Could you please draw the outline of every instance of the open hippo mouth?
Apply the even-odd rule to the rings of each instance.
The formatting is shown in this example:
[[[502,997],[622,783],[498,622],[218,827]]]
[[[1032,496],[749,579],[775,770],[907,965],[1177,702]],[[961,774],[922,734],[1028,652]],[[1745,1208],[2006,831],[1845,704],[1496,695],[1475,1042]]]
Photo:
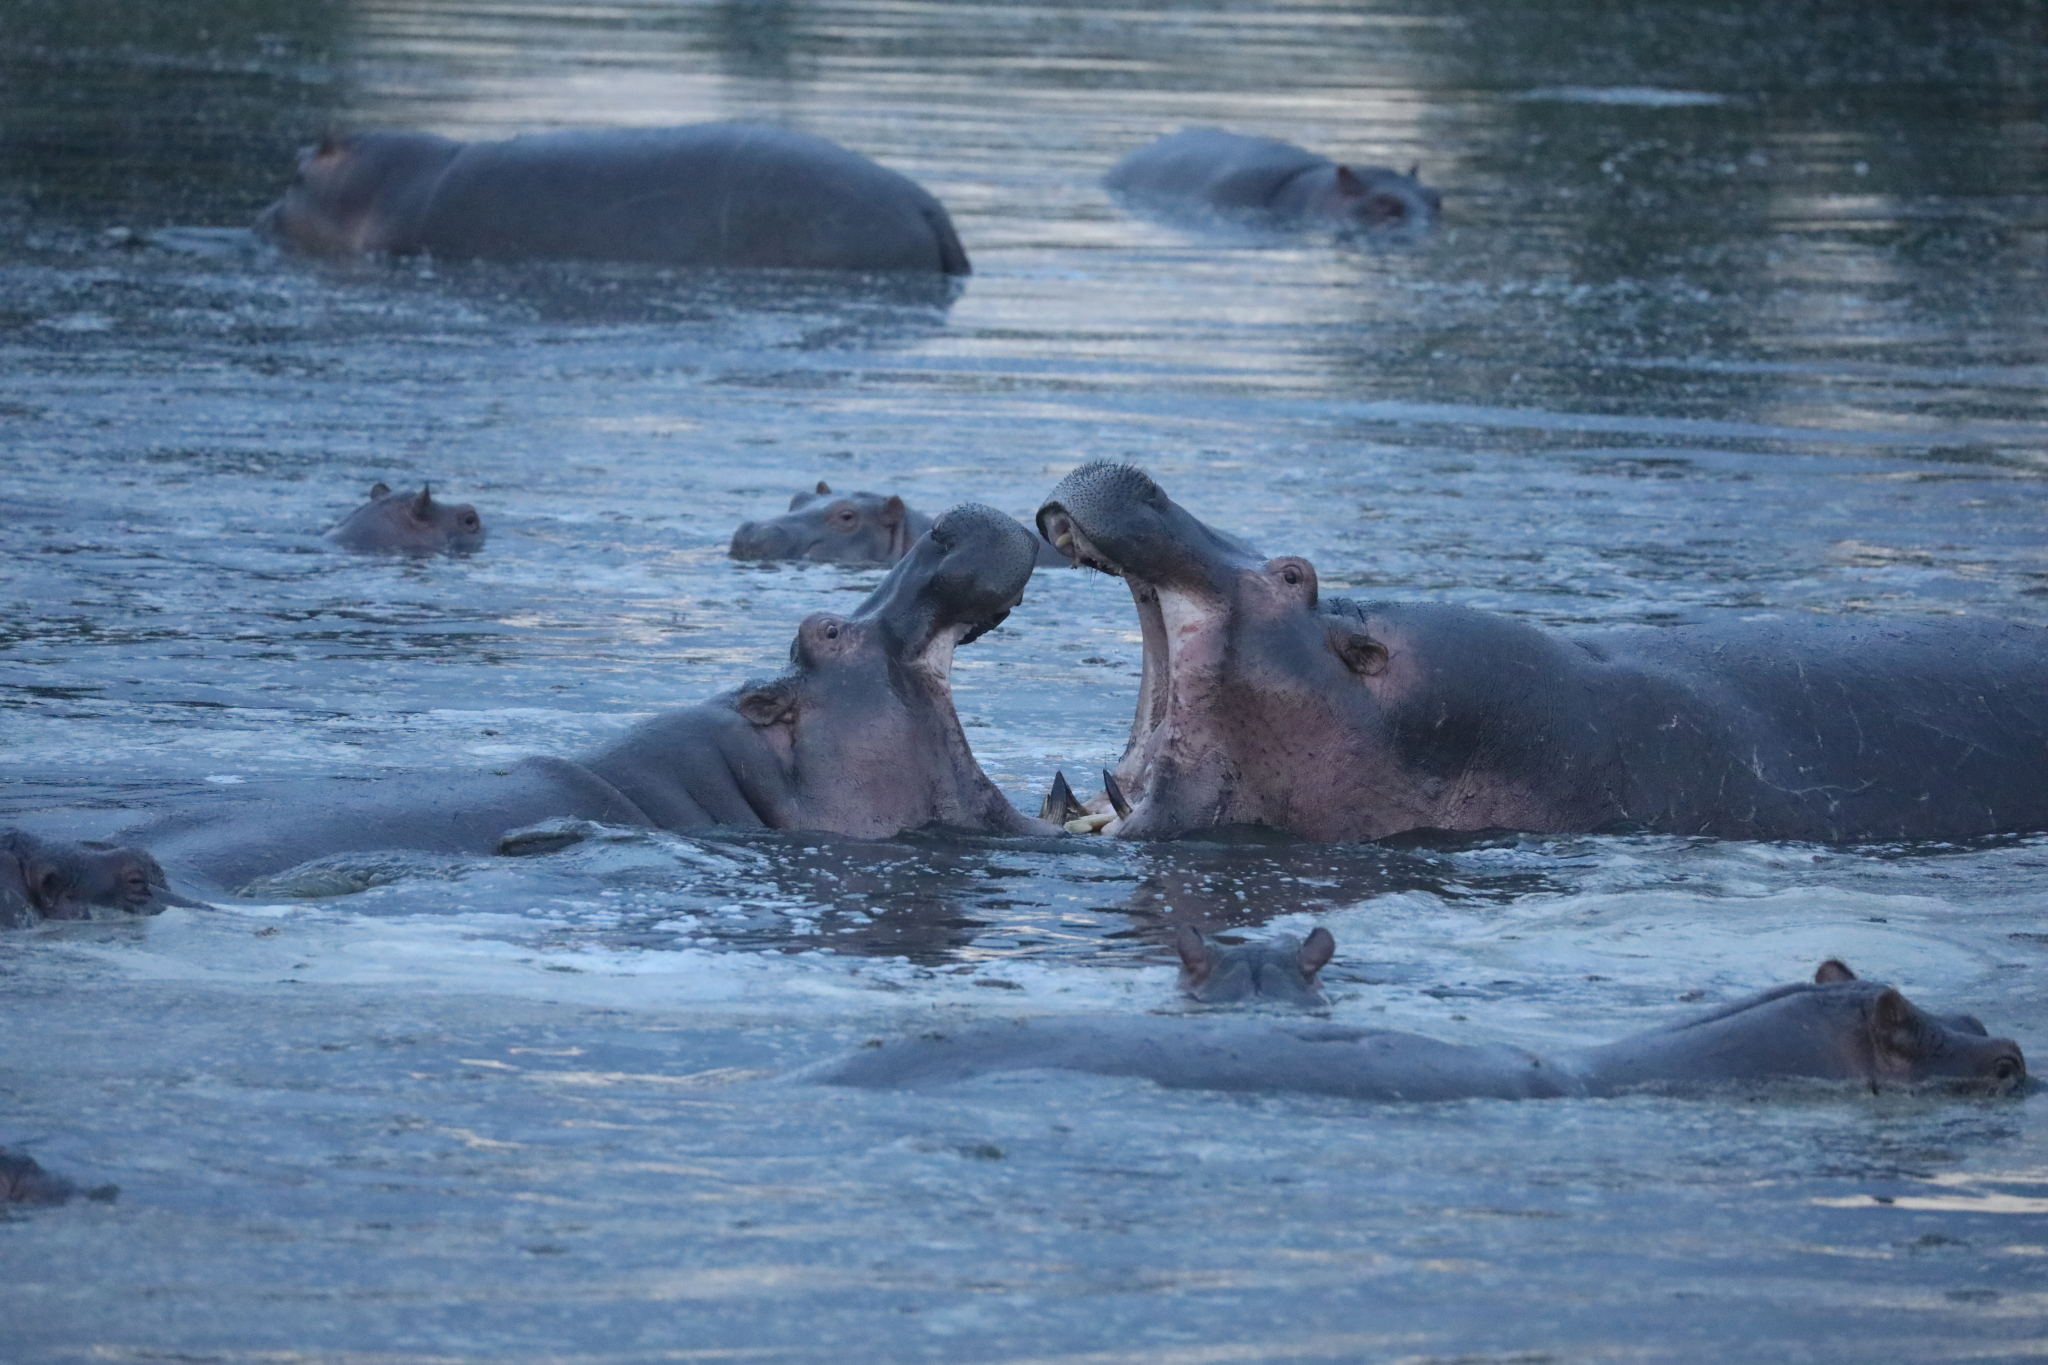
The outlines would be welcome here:
[[[1246,806],[1235,763],[1211,721],[1227,698],[1234,628],[1248,591],[1315,605],[1314,568],[1296,557],[1265,561],[1250,546],[1205,524],[1174,503],[1148,475],[1133,467],[1100,462],[1077,469],[1061,481],[1036,514],[1041,535],[1076,564],[1124,579],[1132,595],[1142,632],[1142,678],[1128,750],[1104,779],[1104,796],[1082,807],[1058,782],[1044,812],[1050,817],[1073,816],[1071,830],[1095,828],[1127,837],[1165,837],[1207,825],[1258,822],[1259,814]]]

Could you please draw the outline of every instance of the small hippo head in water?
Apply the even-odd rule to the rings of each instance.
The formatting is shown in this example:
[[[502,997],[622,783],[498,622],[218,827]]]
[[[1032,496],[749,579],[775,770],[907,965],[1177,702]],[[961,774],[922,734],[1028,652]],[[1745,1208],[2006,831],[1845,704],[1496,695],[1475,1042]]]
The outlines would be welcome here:
[[[118,847],[106,843],[45,840],[21,831],[0,831],[0,927],[27,927],[44,920],[83,920],[93,918],[94,906],[137,914],[156,914],[171,905],[200,907],[204,905],[169,892],[164,872],[155,859],[142,849]]]
[[[1317,927],[1304,939],[1287,937],[1267,942],[1223,946],[1210,940],[1191,925],[1182,924],[1177,930],[1174,947],[1182,963],[1178,986],[1187,997],[1203,1005],[1267,1004],[1299,1008],[1320,1008],[1328,1004],[1316,977],[1334,955],[1335,939],[1326,928]]]
[[[1309,213],[1337,220],[1349,228],[1367,230],[1400,227],[1427,228],[1442,215],[1441,193],[1418,180],[1419,164],[1405,174],[1386,167],[1355,167],[1336,163],[1326,182],[1317,187],[1317,201],[1306,208]]]
[[[326,534],[326,538],[341,549],[359,552],[392,552],[412,554],[466,554],[482,549],[487,535],[475,507],[469,504],[448,504],[434,501],[429,485],[423,484],[417,494],[393,491],[380,481],[371,488],[368,501]]]
[[[261,213],[255,227],[259,234],[319,255],[345,257],[361,253],[417,249],[412,237],[436,177],[460,153],[463,144],[426,133],[379,132],[326,138],[298,151],[295,180],[282,199]]]
[[[837,494],[821,479],[813,491],[794,494],[786,513],[763,521],[744,522],[733,534],[728,552],[732,558],[750,560],[801,560],[848,564],[895,564],[931,524],[931,519],[908,508],[899,496],[862,492]]]

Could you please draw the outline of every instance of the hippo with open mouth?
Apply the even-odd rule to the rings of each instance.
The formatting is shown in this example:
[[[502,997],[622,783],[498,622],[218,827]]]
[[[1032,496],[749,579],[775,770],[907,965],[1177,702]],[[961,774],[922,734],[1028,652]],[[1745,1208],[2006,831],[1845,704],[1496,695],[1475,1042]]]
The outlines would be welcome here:
[[[418,132],[376,132],[330,137],[299,152],[296,182],[257,220],[257,232],[317,255],[346,258],[366,253],[431,254],[441,259],[614,261],[692,267],[969,274],[970,265],[943,205],[915,182],[825,138],[761,124],[710,123],[676,127],[568,130],[470,144]]]
[[[1783,985],[1672,1025],[1603,1045],[1541,1054],[1507,1044],[1459,1045],[1416,1034],[1322,1023],[1279,1022],[1269,1017],[1055,1017],[1020,1020],[886,1041],[799,1073],[803,1080],[871,1088],[915,1088],[1008,1071],[1049,1069],[1143,1078],[1168,1088],[1300,1092],[1396,1102],[1608,1096],[1642,1091],[1687,1092],[1769,1081],[1849,1082],[1879,1088],[1929,1085],[1992,1093],[2018,1092],[2028,1082],[2023,1054],[2014,1040],[1991,1037],[1974,1017],[1929,1014],[1887,984],[1861,981],[1841,962],[1829,959],[1810,982]]]
[[[584,760],[532,756],[500,770],[381,780],[340,799],[295,789],[289,800],[250,802],[224,815],[213,801],[132,832],[176,874],[224,891],[332,854],[389,850],[490,855],[505,832],[555,817],[678,830],[715,826],[815,830],[872,838],[933,824],[1000,833],[1054,832],[1053,826],[1018,813],[976,764],[953,707],[949,674],[954,650],[1000,624],[1021,599],[1035,560],[1034,537],[1017,521],[985,506],[966,505],[945,513],[851,615],[816,613],[800,624],[786,672],[643,722]]]
[[[1037,513],[1041,534],[1076,563],[1125,579],[1136,605],[1143,639],[1143,677],[1129,745],[1093,806],[1108,833],[1158,839],[1230,824],[1267,825],[1319,841],[1370,840],[1414,830],[1576,833],[1633,830],[1739,839],[1840,843],[1948,839],[2048,829],[2048,630],[1973,619],[1798,618],[1566,633],[1459,606],[1322,597],[1314,566],[1298,556],[1269,559],[1187,513],[1138,468],[1097,462],[1069,473]]]

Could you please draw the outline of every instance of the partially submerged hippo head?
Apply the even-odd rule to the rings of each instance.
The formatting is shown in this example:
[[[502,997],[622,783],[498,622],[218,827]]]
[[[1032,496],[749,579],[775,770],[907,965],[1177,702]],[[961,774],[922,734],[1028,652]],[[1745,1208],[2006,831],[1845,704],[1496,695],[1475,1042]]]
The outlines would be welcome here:
[[[1778,1077],[1861,1082],[1877,1088],[1928,1084],[2001,1093],[2019,1088],[2028,1079],[2023,1054],[2014,1040],[1990,1037],[1982,1024],[1970,1015],[1941,1016],[1922,1009],[1889,984],[1859,980],[1839,959],[1822,962],[1812,982],[1780,986],[1678,1024],[1585,1052],[1583,1064],[1596,1089],[1606,1094],[1643,1086],[1664,1087],[1750,1081]]]
[[[971,829],[1048,832],[1052,827],[1019,814],[978,767],[953,708],[949,672],[954,650],[998,625],[1020,601],[1035,563],[1035,540],[1017,521],[991,508],[969,504],[944,513],[851,616],[817,613],[802,622],[792,646],[788,673],[738,690],[733,701],[787,777],[788,793],[763,822],[781,828],[820,829],[873,837],[936,823]]]
[[[849,564],[898,562],[931,524],[931,519],[908,508],[899,496],[860,492],[837,494],[821,479],[813,491],[794,494],[786,513],[766,520],[744,522],[733,534],[728,552],[732,558],[750,560],[801,560]]]
[[[1142,680],[1129,746],[1109,778],[1119,816],[1106,831],[1126,837],[1163,838],[1219,824],[1265,824],[1319,839],[1360,837],[1361,787],[1392,764],[1373,761],[1380,715],[1370,694],[1388,671],[1388,652],[1341,603],[1320,603],[1315,568],[1299,556],[1264,559],[1241,541],[1208,526],[1174,503],[1145,473],[1133,467],[1096,462],[1069,473],[1044,503],[1036,518],[1043,537],[1077,564],[1125,579],[1135,602],[1142,634]],[[1432,823],[1391,818],[1387,832]]]
[[[1320,212],[1360,229],[1403,227],[1426,228],[1442,215],[1441,193],[1418,180],[1419,164],[1405,174],[1385,167],[1356,167],[1337,163]]]
[[[282,198],[263,212],[255,225],[259,234],[314,254],[340,258],[371,252],[417,250],[416,233],[435,179],[461,150],[463,143],[420,133],[382,132],[331,136],[298,151],[294,181]]]
[[[18,830],[0,831],[0,927],[27,927],[44,920],[84,920],[93,918],[95,906],[140,915],[154,915],[173,905],[203,908],[203,904],[170,892],[163,869],[147,851],[94,841],[80,842],[45,840]]]
[[[1286,937],[1271,941],[1224,946],[1211,941],[1193,926],[1184,924],[1177,929],[1174,946],[1181,962],[1178,986],[1188,998],[1205,1005],[1265,1004],[1301,1008],[1319,1008],[1328,1004],[1316,977],[1334,955],[1335,941],[1329,930],[1318,926],[1304,939]]]
[[[415,554],[467,554],[481,549],[487,537],[479,515],[472,504],[448,504],[435,501],[426,483],[416,494],[393,491],[381,481],[372,486],[368,501],[326,534],[326,538],[340,548],[360,552],[391,552]]]

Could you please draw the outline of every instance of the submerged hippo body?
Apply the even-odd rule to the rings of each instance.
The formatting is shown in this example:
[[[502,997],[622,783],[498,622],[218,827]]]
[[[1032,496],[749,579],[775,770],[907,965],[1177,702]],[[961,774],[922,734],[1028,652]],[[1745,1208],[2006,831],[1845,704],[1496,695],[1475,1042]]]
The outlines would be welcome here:
[[[1112,835],[1159,838],[1230,823],[1275,826],[1315,840],[1368,840],[1417,829],[1577,832],[1629,829],[1739,839],[1851,842],[1946,839],[2048,829],[2048,630],[1972,619],[1799,618],[1566,634],[1464,607],[1319,597],[1314,566],[1297,556],[1269,560],[1191,516],[1137,469],[1098,463],[1068,475],[1038,514],[1042,533],[1079,562],[1126,579],[1143,629],[1143,679],[1129,747],[1113,772],[1131,813],[1105,826]]]
[[[258,221],[259,230],[318,255],[421,252],[448,259],[633,261],[676,266],[969,273],[968,260],[942,204],[914,182],[824,138],[772,127],[731,122],[674,127],[550,132],[498,142],[463,143],[423,133],[383,132],[331,138],[300,153],[296,183]]]
[[[1275,227],[1330,226],[1340,228],[1424,227],[1434,222],[1441,212],[1441,195],[1408,174],[1382,167],[1350,167],[1281,140],[1236,134],[1213,128],[1191,128],[1165,137],[1124,157],[1104,178],[1107,189],[1141,207],[1168,212],[1217,214]]]
[[[1142,1078],[1170,1088],[1320,1093],[1374,1101],[1432,1101],[1606,1096],[1641,1091],[1709,1090],[1733,1084],[1801,1080],[1891,1086],[1940,1084],[2003,1092],[2025,1086],[2025,1062],[2016,1042],[1987,1036],[1974,1019],[1927,1014],[1890,986],[1859,980],[1832,960],[1810,982],[1781,986],[1683,1022],[1606,1045],[1542,1054],[1506,1044],[1463,1045],[1409,1033],[1254,1017],[1042,1018],[922,1035],[873,1046],[802,1074],[806,1080],[874,1088],[921,1087],[1007,1071],[1050,1069]]]
[[[480,517],[471,504],[447,504],[434,501],[428,484],[423,484],[417,494],[393,491],[380,481],[370,489],[369,500],[324,535],[339,548],[355,552],[425,554],[467,554],[482,549],[486,536]]]
[[[20,928],[51,920],[89,920],[98,908],[133,914],[157,914],[168,906],[198,904],[170,892],[163,868],[145,850],[96,842],[74,842],[43,839],[18,830],[0,831],[0,928]]]
[[[712,825],[818,830],[872,838],[934,823],[993,832],[1051,832],[1052,827],[1019,814],[975,763],[952,704],[949,677],[954,649],[1000,623],[1021,598],[1033,566],[1033,538],[1016,520],[971,504],[946,513],[850,617],[818,613],[801,623],[785,673],[645,721],[599,752],[579,760],[535,756],[492,771],[386,778],[343,798],[294,792],[289,799],[201,804],[132,833],[175,873],[214,895],[317,858],[384,850],[490,855],[508,830],[556,818],[682,830]]]
[[[931,523],[930,517],[907,506],[899,496],[868,492],[836,493],[821,479],[812,491],[793,494],[786,513],[761,521],[746,521],[734,533],[729,546],[729,557],[745,560],[796,560],[848,564],[895,564]],[[1039,565],[1064,565],[1067,560],[1040,541],[1034,549]]]

